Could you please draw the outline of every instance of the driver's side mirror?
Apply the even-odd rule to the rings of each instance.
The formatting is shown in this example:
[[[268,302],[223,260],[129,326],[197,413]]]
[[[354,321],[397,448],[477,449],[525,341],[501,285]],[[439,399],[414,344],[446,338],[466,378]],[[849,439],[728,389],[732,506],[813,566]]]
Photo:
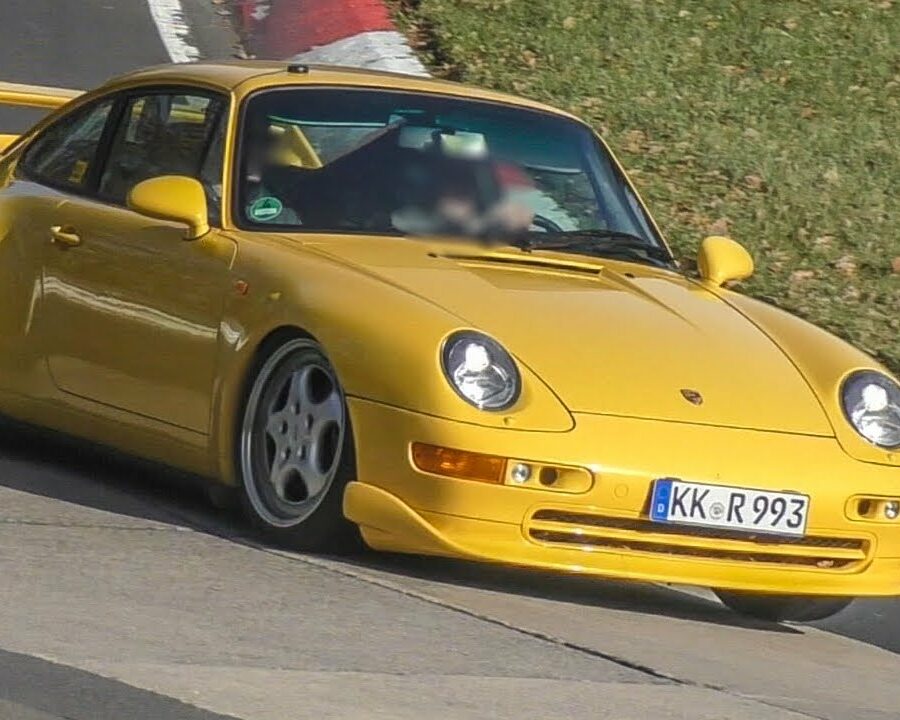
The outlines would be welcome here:
[[[151,178],[143,181],[134,186],[129,193],[127,199],[128,208],[142,214],[158,219],[186,224],[188,228],[184,239],[192,240],[200,238],[209,231],[206,195],[202,185],[196,179],[178,175],[170,175]]]
[[[732,239],[721,236],[709,236],[702,241],[698,255],[697,263],[700,275],[703,280],[716,286],[720,286],[728,282],[742,280],[750,277],[754,270],[754,262],[752,257],[744,247]]]

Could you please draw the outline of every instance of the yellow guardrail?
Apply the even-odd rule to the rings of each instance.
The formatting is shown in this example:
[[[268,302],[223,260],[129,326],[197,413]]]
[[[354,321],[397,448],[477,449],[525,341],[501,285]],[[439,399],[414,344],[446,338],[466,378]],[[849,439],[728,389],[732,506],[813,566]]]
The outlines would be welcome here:
[[[0,105],[8,105],[38,108],[55,109],[80,96],[82,91],[70,89],[31,85],[5,82],[0,82]]]

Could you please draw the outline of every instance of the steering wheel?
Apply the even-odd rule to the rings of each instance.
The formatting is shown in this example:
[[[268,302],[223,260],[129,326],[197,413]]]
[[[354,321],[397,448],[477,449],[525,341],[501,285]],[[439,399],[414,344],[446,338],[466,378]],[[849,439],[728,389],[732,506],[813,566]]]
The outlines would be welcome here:
[[[545,232],[559,233],[563,232],[563,228],[556,222],[542,215],[536,214],[532,217],[531,225],[536,227]]]

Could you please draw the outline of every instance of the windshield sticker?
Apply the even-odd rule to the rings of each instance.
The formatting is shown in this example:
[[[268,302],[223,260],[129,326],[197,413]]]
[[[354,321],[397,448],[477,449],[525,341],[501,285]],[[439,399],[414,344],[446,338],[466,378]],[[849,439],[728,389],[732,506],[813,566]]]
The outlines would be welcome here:
[[[255,220],[263,222],[274,220],[283,212],[283,204],[279,199],[269,196],[265,196],[258,199],[252,203],[249,209],[250,216]]]

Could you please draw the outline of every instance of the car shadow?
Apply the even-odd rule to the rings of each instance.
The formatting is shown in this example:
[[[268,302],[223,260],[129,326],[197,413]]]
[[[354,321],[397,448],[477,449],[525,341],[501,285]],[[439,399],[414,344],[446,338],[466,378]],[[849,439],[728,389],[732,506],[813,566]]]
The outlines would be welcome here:
[[[0,487],[88,507],[115,514],[184,527],[246,545],[255,545],[235,509],[216,510],[209,501],[207,482],[202,478],[67,436],[0,418]],[[757,621],[736,615],[716,601],[656,584],[626,582],[429,557],[366,552],[352,557],[331,558],[361,572],[370,571],[396,578],[397,583],[409,580],[495,592],[583,606],[592,606],[755,630],[766,633],[803,634],[803,627]],[[885,631],[882,623],[867,619],[865,608],[874,601],[865,601],[816,626],[900,653],[900,639]],[[889,614],[893,628],[900,627],[900,602],[878,601],[876,616]]]
[[[124,516],[172,525],[185,526],[196,512],[207,516],[213,512],[206,492],[207,484],[203,479],[162,465],[137,459],[109,448],[84,442],[65,435],[0,418],[0,486],[14,490]]]
[[[792,626],[744,618],[732,612],[717,601],[662,585],[638,582],[625,582],[565,573],[431,557],[389,554],[372,552],[361,558],[342,559],[345,563],[397,577],[398,581],[409,578],[435,584],[469,588],[584,607],[593,607],[681,619],[699,623],[721,625],[772,633],[802,634],[802,630]]]

